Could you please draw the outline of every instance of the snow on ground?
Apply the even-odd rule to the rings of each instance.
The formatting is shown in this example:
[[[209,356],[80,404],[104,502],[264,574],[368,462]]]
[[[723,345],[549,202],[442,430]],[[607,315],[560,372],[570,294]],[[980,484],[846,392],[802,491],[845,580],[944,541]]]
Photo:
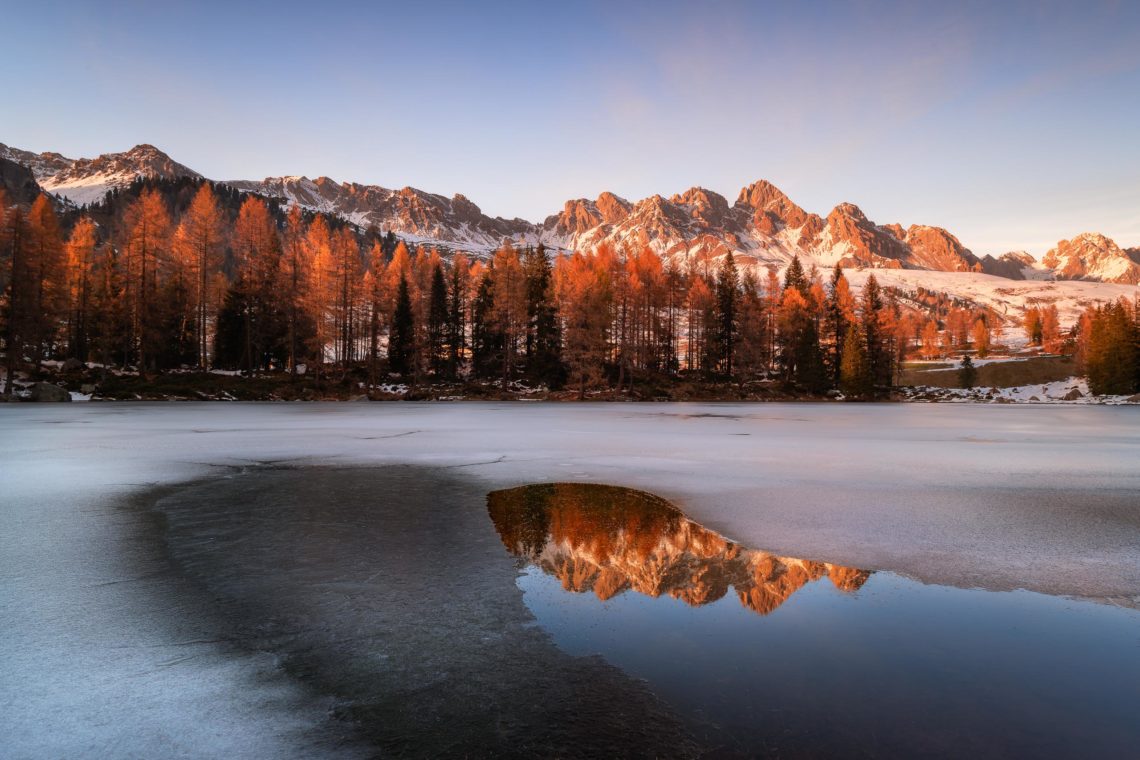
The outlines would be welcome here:
[[[210,639],[204,610],[180,602],[179,579],[157,560],[162,529],[127,500],[146,489],[219,476],[259,463],[379,466],[399,463],[441,468],[479,492],[532,482],[561,481],[600,482],[649,490],[675,502],[694,520],[747,546],[859,568],[893,570],[931,583],[995,589],[1024,588],[1140,606],[1140,475],[1140,410],[1126,407],[869,404],[400,404],[22,404],[0,407],[0,733],[9,757],[72,757],[110,754],[121,757],[301,757],[311,754],[304,741],[326,724],[329,705],[284,678],[271,658]],[[366,497],[389,501],[399,494],[373,493]]]
[[[981,386],[970,389],[921,386],[908,391],[912,400],[921,400],[955,402],[1059,404],[1100,405],[1116,406],[1140,404],[1140,395],[1091,395],[1086,378],[1073,376],[1063,380],[1047,383],[999,388]]]
[[[868,276],[873,274],[880,284],[913,291],[919,287],[949,293],[991,308],[1004,318],[1019,320],[1027,306],[1056,304],[1062,325],[1067,327],[1073,324],[1085,308],[1094,304],[1114,301],[1120,298],[1134,299],[1140,296],[1140,286],[1110,283],[1060,280],[1056,281],[1018,281],[981,273],[891,269],[867,269],[863,270],[845,270],[845,274],[854,286],[861,289]]]
[[[105,173],[57,181],[51,178],[40,181],[41,187],[46,191],[67,199],[79,206],[94,204],[102,200],[109,190],[131,184],[138,176],[136,172],[127,172]]]

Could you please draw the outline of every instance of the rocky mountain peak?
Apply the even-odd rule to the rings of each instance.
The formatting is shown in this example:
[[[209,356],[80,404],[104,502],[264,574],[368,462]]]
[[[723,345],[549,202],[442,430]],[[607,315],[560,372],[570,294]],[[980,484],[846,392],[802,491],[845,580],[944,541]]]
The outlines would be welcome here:
[[[172,179],[180,177],[200,177],[198,173],[175,161],[162,151],[149,144],[140,144],[124,152],[103,154],[95,158],[70,159],[52,151],[38,154],[0,146],[0,155],[22,164],[31,170],[44,190],[79,204],[98,202],[109,190],[127,186],[140,178],[155,179]]]
[[[630,202],[606,190],[599,195],[594,205],[603,222],[607,224],[616,224],[628,215],[632,207]]]
[[[673,204],[686,207],[691,218],[705,228],[724,226],[729,220],[730,210],[727,200],[724,196],[700,187],[693,187],[681,194],[675,195],[670,199]]]
[[[255,181],[231,181],[226,184],[320,212],[331,213],[360,226],[390,230],[412,242],[477,253],[487,253],[507,239],[529,243],[544,242],[550,249],[589,250],[602,244],[631,248],[647,245],[662,255],[686,262],[698,256],[716,257],[732,251],[756,265],[781,266],[798,254],[821,266],[885,267],[947,271],[980,271],[1013,279],[1077,278],[1122,283],[1140,283],[1140,248],[1123,249],[1102,234],[1089,232],[1059,243],[1040,264],[1023,252],[978,258],[947,230],[929,225],[876,224],[855,203],[839,203],[825,218],[806,211],[768,180],[760,179],[742,188],[732,206],[723,195],[697,185],[670,197],[655,194],[634,203],[611,192],[567,201],[561,210],[540,224],[485,215],[478,205],[460,193],[448,198],[407,186],[394,191],[374,184],[340,183],[328,177],[285,176]],[[71,159],[54,152],[34,153],[0,145],[0,157],[29,170],[41,188],[80,204],[99,201],[109,189],[129,185],[140,177],[169,178],[200,176],[151,144],[142,143],[120,153],[107,153],[92,159]],[[27,184],[14,166],[7,169],[9,184]]]
[[[848,202],[844,202],[837,205],[827,217],[829,224],[835,219],[848,219],[858,224],[870,224],[865,214],[856,204]]]
[[[762,234],[773,235],[784,229],[802,230],[798,243],[806,247],[812,245],[823,228],[823,221],[816,214],[810,214],[793,202],[778,188],[767,180],[758,180],[740,191],[735,206],[750,215],[752,225]]]
[[[925,225],[911,225],[901,239],[909,245],[911,254],[906,263],[912,267],[934,269],[942,271],[982,271],[981,262],[972,252],[964,247],[956,237],[943,228]]]
[[[558,214],[547,218],[544,226],[552,231],[556,235],[566,237],[572,237],[588,231],[603,223],[603,216],[600,212],[597,204],[586,199],[567,200],[562,211]]]
[[[1043,257],[1042,263],[1054,271],[1057,279],[1089,279],[1128,284],[1140,284],[1140,265],[1113,241],[1100,233],[1087,232],[1078,235],[1070,240],[1062,240]]]

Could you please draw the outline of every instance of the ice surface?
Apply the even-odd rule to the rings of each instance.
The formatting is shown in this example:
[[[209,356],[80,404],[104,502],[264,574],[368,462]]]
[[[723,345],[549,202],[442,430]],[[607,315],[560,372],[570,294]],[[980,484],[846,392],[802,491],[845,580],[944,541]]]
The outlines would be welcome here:
[[[268,655],[256,655],[210,639],[204,610],[181,601],[180,583],[137,538],[149,517],[128,507],[129,497],[146,489],[225,474],[228,466],[272,461],[334,465],[407,464],[454,468],[488,489],[552,480],[593,481],[641,488],[670,499],[703,525],[752,547],[860,568],[893,570],[927,582],[998,589],[1025,588],[1140,607],[1140,411],[1134,408],[800,404],[399,404],[129,404],[11,405],[0,410],[0,729],[6,756],[298,756],[327,726],[328,703],[285,678]],[[355,753],[353,745],[332,743],[340,752]]]

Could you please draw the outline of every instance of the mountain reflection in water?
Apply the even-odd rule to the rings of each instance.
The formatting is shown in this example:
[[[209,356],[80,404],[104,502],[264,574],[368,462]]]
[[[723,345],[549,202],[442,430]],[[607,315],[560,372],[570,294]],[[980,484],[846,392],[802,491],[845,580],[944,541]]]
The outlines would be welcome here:
[[[763,616],[774,611],[800,588],[825,576],[842,592],[857,591],[871,575],[869,571],[797,558],[783,557],[741,546],[687,518],[669,502],[644,492],[616,486],[575,483],[548,483],[491,492],[488,497],[488,511],[507,550],[560,580],[564,590],[580,593],[591,591],[603,601],[629,590],[652,597],[666,595],[697,607],[722,599],[732,587],[743,606]]]

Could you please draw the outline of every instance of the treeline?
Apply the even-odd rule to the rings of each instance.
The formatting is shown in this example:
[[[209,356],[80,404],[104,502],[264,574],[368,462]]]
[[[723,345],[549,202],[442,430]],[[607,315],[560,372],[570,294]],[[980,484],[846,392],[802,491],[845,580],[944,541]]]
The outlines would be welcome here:
[[[739,270],[733,257],[696,257],[686,265],[663,259],[648,247],[628,252],[609,247],[550,258],[541,246],[518,250],[506,244],[485,261],[408,246],[390,235],[366,234],[324,215],[282,210],[257,195],[236,195],[229,187],[183,181],[175,186],[140,187],[62,223],[45,195],[26,209],[0,201],[0,251],[6,252],[2,327],[11,378],[17,363],[72,358],[151,373],[180,368],[289,372],[321,382],[353,374],[372,387],[394,375],[409,383],[483,378],[573,388],[579,395],[604,386],[627,392],[639,381],[680,376],[718,383],[772,380],[796,392],[819,394],[838,388],[849,398],[871,398],[889,390],[903,357],[915,350],[946,352],[988,348],[993,315],[961,308],[951,309],[940,323],[903,304],[870,275],[857,299],[838,266],[827,278],[793,260],[781,280],[774,271]]]
[[[1125,300],[1086,309],[1074,329],[1076,336],[1076,355],[1079,363],[1087,377],[1090,391],[1098,395],[1128,395],[1140,392],[1140,299],[1131,303]]]

